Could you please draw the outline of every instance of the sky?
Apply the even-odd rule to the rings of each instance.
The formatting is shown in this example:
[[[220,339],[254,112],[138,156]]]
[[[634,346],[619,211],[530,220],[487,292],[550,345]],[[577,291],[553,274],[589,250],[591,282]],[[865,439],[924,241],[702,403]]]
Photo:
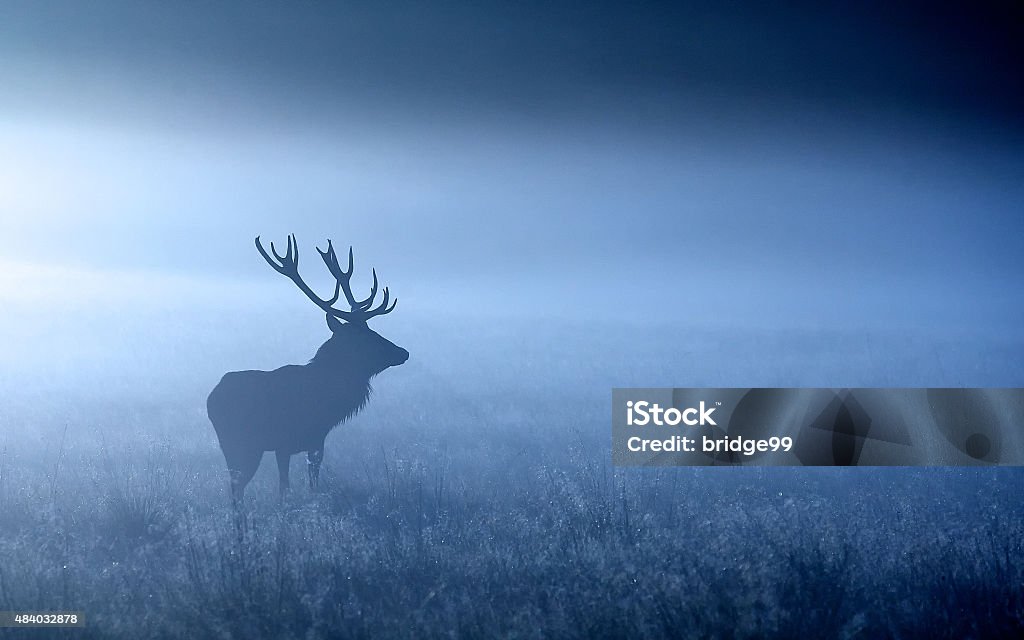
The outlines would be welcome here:
[[[118,303],[125,295],[179,296],[183,304],[221,289],[291,296],[253,250],[252,239],[298,235],[309,280],[327,287],[311,246],[325,238],[356,247],[357,269],[374,266],[407,308],[431,312],[719,323],[887,325],[891,321],[1019,332],[1024,311],[1019,285],[1024,265],[1024,73],[1024,20],[1012,1],[953,7],[938,3],[800,3],[755,7],[734,3],[263,3],[55,2],[3,2],[0,22],[0,297],[47,309],[62,295]]]

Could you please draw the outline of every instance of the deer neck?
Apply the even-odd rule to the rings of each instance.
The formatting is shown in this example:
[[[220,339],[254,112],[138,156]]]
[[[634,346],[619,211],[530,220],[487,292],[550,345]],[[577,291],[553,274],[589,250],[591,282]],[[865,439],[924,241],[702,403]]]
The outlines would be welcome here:
[[[353,387],[369,387],[370,380],[375,375],[366,371],[347,360],[334,361],[315,359],[306,366],[316,377],[330,382]]]

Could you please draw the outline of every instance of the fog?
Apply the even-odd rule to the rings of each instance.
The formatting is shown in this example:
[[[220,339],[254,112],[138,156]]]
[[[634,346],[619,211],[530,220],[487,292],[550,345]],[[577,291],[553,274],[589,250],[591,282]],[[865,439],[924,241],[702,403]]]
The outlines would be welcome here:
[[[274,279],[252,249],[251,238],[297,234],[307,254],[325,238],[356,247],[358,268],[376,267],[409,309],[550,318],[656,319],[765,326],[848,326],[931,325],[1004,331],[1021,325],[1021,301],[1009,292],[1020,275],[1024,168],[1017,105],[1019,84],[1004,73],[1020,48],[990,29],[980,45],[978,32],[992,17],[937,14],[935,29],[960,28],[946,44],[895,24],[878,25],[856,53],[845,49],[872,20],[823,8],[798,21],[783,13],[743,18],[735,9],[696,6],[659,15],[652,7],[627,15],[613,7],[543,13],[538,7],[484,6],[427,12],[411,7],[288,12],[276,5],[173,12],[159,4],[98,4],[87,11],[71,2],[6,6],[0,80],[8,89],[0,106],[0,260],[11,270],[64,268],[101,283],[111,272],[162,284],[118,298],[123,306],[145,294],[186,304],[192,290]],[[0,290],[5,300],[44,277],[28,276]],[[992,54],[983,67],[967,44]],[[63,301],[103,287],[62,292]],[[306,257],[304,271],[315,280],[318,266]],[[291,296],[280,281],[271,296]]]
[[[0,208],[0,296],[5,380],[24,391],[30,379],[73,388],[73,381],[189,379],[201,359],[213,370],[303,360],[327,334],[317,310],[259,259],[251,240],[298,234],[304,276],[323,292],[331,286],[312,246],[355,246],[358,287],[368,287],[371,266],[399,299],[398,313],[378,321],[386,336],[419,333],[446,350],[493,348],[496,364],[512,346],[494,337],[522,331],[534,352],[557,350],[575,335],[582,353],[641,339],[685,350],[688,331],[744,335],[790,331],[837,332],[858,341],[914,334],[993,345],[1013,344],[1021,337],[1024,303],[1016,290],[1022,269],[1024,178],[1019,82],[1011,73],[1020,45],[992,23],[995,15],[936,12],[927,29],[822,7],[804,14],[745,13],[712,5],[667,11],[596,6],[589,12],[494,5],[425,11],[414,6],[287,10],[277,5],[172,11],[159,4],[77,3],[7,4],[0,27]],[[695,383],[712,376],[701,362],[651,362]],[[603,385],[626,380],[609,359]],[[1013,384],[999,374],[980,372],[986,384]],[[786,349],[761,343],[769,360]],[[260,358],[263,344],[280,344],[282,349]]]
[[[1024,40],[1011,6],[929,7],[925,13],[881,4],[800,3],[760,8],[722,3],[221,3],[3,2],[0,34],[0,609],[78,609],[94,632],[108,637],[325,637],[660,636],[733,634],[742,637],[1011,635],[1024,608],[1019,469],[618,469],[610,464],[608,407],[612,387],[1014,387],[1024,382],[1024,215]],[[322,312],[260,258],[252,239],[282,244],[296,233],[303,277],[325,298],[334,285],[313,247],[355,248],[355,295],[366,295],[374,268],[399,305],[370,326],[412,354],[374,379],[370,403],[327,437],[321,486],[297,482],[279,497],[273,464],[264,459],[242,503],[230,503],[226,457],[207,415],[206,398],[225,372],[307,362],[330,334]]]
[[[44,380],[69,388],[74,380],[189,378],[196,358],[222,354],[210,368],[277,365],[256,346],[280,340],[285,362],[308,358],[326,332],[318,312],[257,256],[251,239],[299,238],[304,276],[322,291],[329,286],[312,246],[355,246],[358,287],[367,287],[371,265],[400,300],[398,313],[379,321],[382,333],[429,326],[433,343],[480,351],[504,325],[531,327],[527,341],[540,352],[563,343],[566,330],[588,341],[586,350],[675,327],[685,348],[685,331],[842,331],[859,339],[901,331],[1000,343],[1020,338],[1024,170],[1015,90],[995,64],[982,73],[955,38],[945,45],[894,32],[854,54],[839,46],[867,22],[843,26],[828,10],[801,21],[778,15],[747,22],[730,9],[694,8],[664,23],[647,9],[628,16],[609,6],[583,16],[574,10],[531,21],[538,8],[454,8],[434,14],[413,9],[285,13],[273,4],[249,11],[226,5],[211,13],[169,12],[159,5],[14,4],[3,9],[0,81],[7,89],[0,107],[0,250],[4,377],[9,381]],[[988,33],[990,59],[1011,64],[1016,48]],[[700,364],[689,363],[674,375],[700,381]],[[608,385],[626,378],[608,361]],[[961,94],[967,74],[975,92]]]

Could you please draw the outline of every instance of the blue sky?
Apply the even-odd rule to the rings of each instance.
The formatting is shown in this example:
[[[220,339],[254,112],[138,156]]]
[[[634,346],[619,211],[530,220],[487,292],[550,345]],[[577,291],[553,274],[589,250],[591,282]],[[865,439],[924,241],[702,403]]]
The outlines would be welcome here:
[[[940,324],[1007,330],[1024,319],[1021,294],[1024,182],[1019,26],[998,11],[933,7],[928,13],[866,5],[855,10],[824,4],[773,11],[728,4],[658,5],[487,3],[301,5],[14,2],[0,10],[0,142],[0,263],[24,276],[6,279],[0,295],[10,298],[30,280],[71,272],[86,280],[150,273],[172,278],[275,282],[252,248],[252,236],[300,235],[311,281],[320,277],[311,244],[327,237],[356,246],[357,266],[373,264],[404,301],[426,312],[470,307],[495,313],[760,323]]]

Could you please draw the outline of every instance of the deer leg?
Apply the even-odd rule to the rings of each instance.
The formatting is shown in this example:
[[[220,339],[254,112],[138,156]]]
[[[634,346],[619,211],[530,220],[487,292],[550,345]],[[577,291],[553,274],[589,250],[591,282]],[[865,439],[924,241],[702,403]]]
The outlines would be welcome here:
[[[289,468],[291,455],[278,450],[276,456],[279,474],[279,489],[280,499],[283,500],[285,494],[290,487],[289,478]]]
[[[262,457],[262,452],[238,452],[231,456],[228,464],[231,482],[231,493],[233,501],[236,504],[242,500],[245,488],[255,474]]]
[[[307,468],[309,484],[311,491],[316,491],[318,487],[319,472],[323,457],[323,444],[318,448],[307,451]]]

